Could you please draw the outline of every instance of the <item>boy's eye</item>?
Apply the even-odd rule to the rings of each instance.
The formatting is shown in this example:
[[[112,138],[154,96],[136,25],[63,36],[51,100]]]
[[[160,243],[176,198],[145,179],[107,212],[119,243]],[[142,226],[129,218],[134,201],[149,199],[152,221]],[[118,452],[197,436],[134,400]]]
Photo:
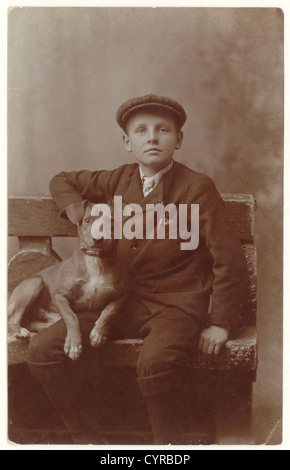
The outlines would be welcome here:
[[[165,133],[169,131],[169,129],[165,127],[162,127],[158,130],[162,133]]]
[[[139,133],[144,133],[145,132],[145,128],[143,127],[141,127],[137,129],[136,132]]]

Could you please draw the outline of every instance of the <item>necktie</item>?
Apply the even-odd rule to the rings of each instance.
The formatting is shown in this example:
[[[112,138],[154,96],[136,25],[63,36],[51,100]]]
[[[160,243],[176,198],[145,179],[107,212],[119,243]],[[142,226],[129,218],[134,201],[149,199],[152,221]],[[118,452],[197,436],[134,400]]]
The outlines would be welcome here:
[[[155,185],[155,183],[154,179],[147,177],[144,176],[142,179],[143,187],[143,194],[145,198],[153,189]]]

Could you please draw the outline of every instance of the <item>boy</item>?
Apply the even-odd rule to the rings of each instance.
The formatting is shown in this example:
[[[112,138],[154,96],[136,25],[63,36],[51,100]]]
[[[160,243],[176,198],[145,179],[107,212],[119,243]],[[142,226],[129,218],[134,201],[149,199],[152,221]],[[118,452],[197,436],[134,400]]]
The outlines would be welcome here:
[[[123,139],[126,150],[134,155],[136,163],[127,164],[111,171],[94,171],[63,172],[52,179],[50,188],[61,215],[65,217],[67,208],[85,199],[95,202],[121,196],[124,204],[137,203],[145,210],[147,204],[199,204],[199,246],[194,250],[180,250],[180,238],[128,240],[124,237],[118,241],[118,256],[128,267],[129,296],[125,307],[119,316],[119,337],[140,336],[144,341],[137,365],[137,380],[146,402],[156,444],[186,444],[182,439],[182,426],[183,418],[180,408],[182,387],[181,380],[181,371],[191,350],[197,346],[208,364],[218,358],[221,349],[228,338],[231,326],[239,321],[247,292],[245,259],[240,245],[226,216],[222,200],[210,178],[173,161],[174,152],[182,146],[182,127],[186,119],[186,114],[182,106],[174,100],[166,97],[150,94],[127,101],[121,105],[117,113],[117,122],[124,131]],[[65,403],[64,396],[71,390],[63,348],[65,330],[62,320],[34,337],[30,344],[28,363],[32,372],[39,380],[73,434],[83,425],[80,416],[71,413],[71,403]],[[88,337],[95,320],[94,312],[85,312],[79,316],[84,344],[88,342]],[[210,324],[207,323],[210,293],[212,297]]]

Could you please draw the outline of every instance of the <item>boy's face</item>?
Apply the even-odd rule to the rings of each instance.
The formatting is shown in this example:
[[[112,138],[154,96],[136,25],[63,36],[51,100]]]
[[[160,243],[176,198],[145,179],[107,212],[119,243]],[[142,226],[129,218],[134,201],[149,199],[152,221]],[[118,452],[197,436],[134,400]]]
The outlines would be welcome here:
[[[170,163],[172,159],[175,150],[180,148],[182,143],[182,131],[178,131],[174,119],[170,115],[157,111],[147,111],[143,110],[135,113],[128,120],[126,128],[126,133],[123,137],[125,147],[128,152],[132,152],[144,172],[148,176],[152,176]]]

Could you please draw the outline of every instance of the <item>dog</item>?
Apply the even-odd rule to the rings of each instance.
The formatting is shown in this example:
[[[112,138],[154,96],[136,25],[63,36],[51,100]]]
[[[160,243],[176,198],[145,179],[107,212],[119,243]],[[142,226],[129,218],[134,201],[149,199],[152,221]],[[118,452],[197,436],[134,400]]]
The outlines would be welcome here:
[[[82,201],[71,205],[66,212],[70,222],[76,224],[80,242],[80,247],[74,251],[71,257],[41,271],[21,282],[12,292],[8,302],[8,332],[15,337],[30,337],[34,333],[50,325],[61,318],[64,320],[67,329],[67,333],[64,346],[64,352],[70,359],[75,360],[79,358],[82,352],[82,341],[77,312],[89,310],[101,312],[90,334],[90,342],[93,347],[97,347],[106,342],[110,334],[110,325],[126,299],[126,278],[125,273],[116,257],[116,239],[93,239],[91,232],[91,227],[96,217],[91,215],[93,204],[88,201]]]

